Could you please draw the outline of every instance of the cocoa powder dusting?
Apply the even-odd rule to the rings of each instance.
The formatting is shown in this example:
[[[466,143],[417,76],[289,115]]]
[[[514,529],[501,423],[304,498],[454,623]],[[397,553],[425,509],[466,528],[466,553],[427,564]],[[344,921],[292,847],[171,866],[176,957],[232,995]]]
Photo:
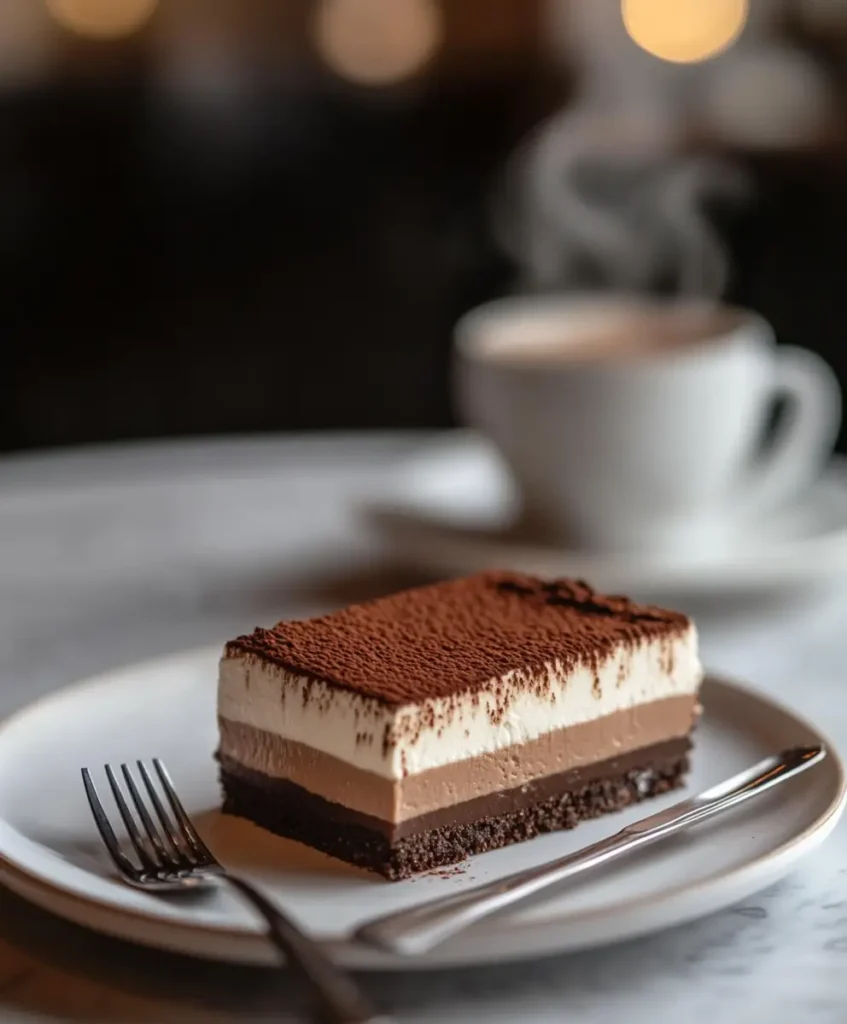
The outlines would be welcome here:
[[[621,688],[625,682],[627,677],[627,670],[625,665],[622,660],[618,667],[617,678],[617,688]]]
[[[515,573],[489,572],[458,580],[409,590],[317,618],[282,622],[271,629],[260,628],[227,644],[226,655],[246,654],[277,664],[292,673],[395,706],[462,693],[478,693],[494,680],[518,670],[525,677],[556,661],[565,672],[583,663],[593,672],[622,644],[632,649],[644,640],[671,639],[687,630],[690,621],[680,613],[637,604],[625,597],[600,595],[583,581],[562,579],[550,581]],[[491,717],[500,721],[506,709],[502,690]],[[387,752],[394,740],[387,729],[382,744]]]

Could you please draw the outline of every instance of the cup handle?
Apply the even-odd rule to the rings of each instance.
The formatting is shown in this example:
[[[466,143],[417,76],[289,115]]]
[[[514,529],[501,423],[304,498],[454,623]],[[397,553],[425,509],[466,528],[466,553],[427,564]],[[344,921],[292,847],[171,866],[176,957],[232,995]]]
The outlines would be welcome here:
[[[786,397],[787,405],[770,447],[752,466],[741,495],[743,511],[749,515],[764,514],[792,498],[819,473],[834,447],[840,426],[842,402],[840,385],[831,367],[820,357],[808,349],[785,345],[775,349],[774,397]]]

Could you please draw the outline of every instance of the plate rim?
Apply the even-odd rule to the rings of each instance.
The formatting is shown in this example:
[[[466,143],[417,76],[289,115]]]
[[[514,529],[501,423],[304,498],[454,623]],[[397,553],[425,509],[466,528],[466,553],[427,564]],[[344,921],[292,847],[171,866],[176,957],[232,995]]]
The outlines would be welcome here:
[[[472,947],[461,957],[449,945],[429,955],[412,959],[372,950],[348,938],[326,940],[327,948],[343,962],[360,970],[430,970],[501,961],[521,960],[521,936],[562,926],[590,925],[611,914],[630,917],[647,908],[668,908],[683,897],[695,898],[715,887],[745,889],[745,879],[769,867],[775,871],[783,861],[789,865],[801,857],[806,848],[814,849],[828,837],[847,806],[847,769],[839,751],[823,731],[779,699],[729,675],[706,670],[704,683],[720,692],[761,703],[820,739],[828,752],[821,768],[834,772],[833,795],[824,810],[800,832],[768,852],[728,871],[718,872],[694,882],[681,884],[652,895],[642,895],[616,902],[613,907],[600,907],[573,913],[556,913],[523,921],[504,916],[509,935],[516,935],[515,948],[506,953],[474,955]],[[277,960],[261,933],[242,927],[223,927],[177,919],[165,919],[139,908],[118,907],[71,891],[29,870],[0,849],[0,882],[16,894],[47,911],[83,927],[131,943],[233,963],[271,964]],[[218,660],[220,645],[205,645],[120,665],[53,690],[18,708],[0,720],[0,737],[27,715],[80,692],[115,685],[116,677],[138,672],[163,670],[176,664]],[[549,953],[612,943],[605,939],[575,946],[551,941]],[[622,939],[662,930],[668,923],[627,929]],[[680,923],[703,915],[695,911],[673,919]],[[523,959],[542,955],[531,942]],[[479,934],[476,928],[468,930],[468,937]],[[235,942],[241,947],[237,952],[229,947]],[[746,888],[748,896],[759,887]],[[730,905],[722,901],[714,910]]]

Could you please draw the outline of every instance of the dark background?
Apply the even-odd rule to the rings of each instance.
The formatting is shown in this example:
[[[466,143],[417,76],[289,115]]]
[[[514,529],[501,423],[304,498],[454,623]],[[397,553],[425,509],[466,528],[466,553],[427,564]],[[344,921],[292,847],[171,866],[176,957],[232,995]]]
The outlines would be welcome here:
[[[286,4],[286,32],[297,59],[277,62],[245,50],[252,73],[248,99],[227,118],[225,106],[187,110],[163,99],[155,74],[155,38],[146,29],[130,40],[101,42],[60,33],[56,68],[40,79],[10,86],[0,96],[0,448],[12,449],[140,437],[232,431],[439,426],[451,423],[447,370],[451,325],[463,310],[510,287],[514,270],[495,245],[489,230],[489,203],[506,155],[537,119],[564,102],[574,86],[570,74],[544,59],[536,3],[523,0],[450,0],[443,53],[424,73],[395,90],[351,86],[326,70],[303,41],[311,4]],[[843,108],[825,139],[798,149],[730,151],[751,171],[755,198],[723,224],[734,265],[729,298],[760,310],[774,323],[781,339],[815,348],[826,356],[847,383],[847,163],[841,132]],[[841,41],[800,40],[843,78]],[[255,38],[268,37],[267,6],[252,2],[241,7],[240,32],[254,20]]]

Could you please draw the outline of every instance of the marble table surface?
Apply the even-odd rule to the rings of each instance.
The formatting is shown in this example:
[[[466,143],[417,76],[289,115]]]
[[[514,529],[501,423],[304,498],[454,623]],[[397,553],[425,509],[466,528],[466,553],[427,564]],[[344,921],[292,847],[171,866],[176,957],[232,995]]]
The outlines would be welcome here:
[[[356,517],[356,502],[424,439],[420,436],[380,434],[127,445],[0,460],[0,715],[80,677],[135,660],[222,640],[236,631],[291,614],[307,614],[415,581],[392,565]],[[400,1022],[497,1021],[603,1024],[726,1019],[736,1024],[796,1020],[843,1024],[847,1013],[847,820],[826,844],[783,882],[740,906],[670,932],[606,950],[497,968],[368,977],[365,982]],[[69,1019],[111,1021],[294,1021],[304,1019],[298,988],[284,972],[210,965],[116,942],[55,919],[0,889],[0,1023]],[[711,667],[750,679],[825,725],[829,735],[847,751],[847,580],[823,593],[778,596],[748,607],[726,600],[699,611],[704,653]]]

